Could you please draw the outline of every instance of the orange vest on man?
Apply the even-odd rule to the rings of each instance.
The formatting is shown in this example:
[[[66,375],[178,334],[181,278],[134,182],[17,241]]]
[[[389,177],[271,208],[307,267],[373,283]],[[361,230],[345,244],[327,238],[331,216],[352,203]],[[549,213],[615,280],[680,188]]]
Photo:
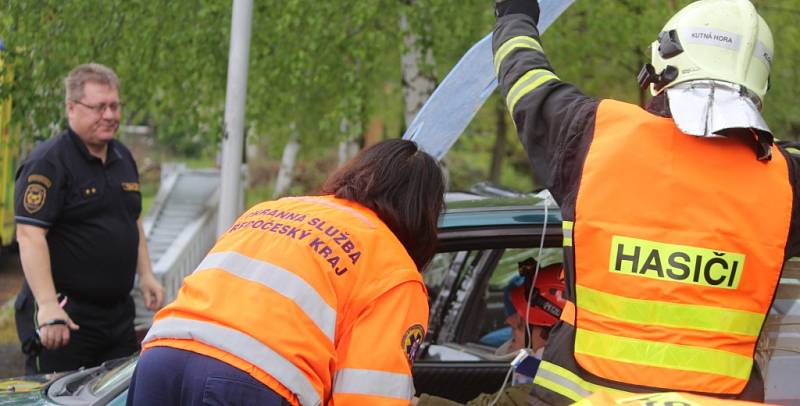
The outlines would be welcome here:
[[[187,350],[218,359],[245,371],[295,405],[344,404],[407,405],[414,392],[410,365],[424,334],[428,319],[427,294],[419,272],[403,246],[372,211],[350,201],[324,196],[287,198],[257,205],[242,215],[222,237],[195,271],[186,278],[176,300],[159,312],[143,347],[164,346]]]
[[[551,390],[575,402],[598,391],[619,389],[641,393],[650,388],[736,397],[751,387],[755,346],[780,279],[791,219],[792,193],[785,156],[773,145],[772,161],[755,161],[751,147],[738,140],[727,138],[697,138],[681,133],[670,118],[658,117],[634,105],[604,99],[597,110],[594,135],[585,160],[575,204],[575,219],[564,218],[564,244],[567,252],[568,288],[574,293],[575,303],[567,302],[560,324],[551,337],[536,379],[537,390]]]

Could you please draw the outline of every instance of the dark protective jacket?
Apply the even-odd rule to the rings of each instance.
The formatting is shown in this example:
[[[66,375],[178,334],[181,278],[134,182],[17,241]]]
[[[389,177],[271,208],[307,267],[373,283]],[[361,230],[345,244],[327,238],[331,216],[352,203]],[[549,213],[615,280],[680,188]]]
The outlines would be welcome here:
[[[763,399],[763,383],[751,356],[784,261],[800,252],[798,225],[798,159],[774,145],[772,162],[758,163],[745,140],[696,138],[681,133],[671,121],[664,95],[654,99],[647,112],[635,106],[587,97],[574,86],[559,79],[546,58],[532,17],[522,13],[498,17],[493,46],[500,87],[534,170],[561,206],[565,235],[566,299],[570,302],[551,335],[532,393],[533,399],[552,404],[567,404],[603,389],[648,392],[682,390],[755,400]],[[736,322],[703,326],[700,320],[712,320],[732,314]],[[688,318],[670,318],[670,309],[681,309]],[[651,378],[663,375],[683,378],[677,383]],[[744,258],[735,274],[731,274],[736,258]],[[713,257],[727,255],[724,267]],[[637,246],[642,261],[633,265]],[[674,350],[689,345],[691,354]],[[771,243],[761,246],[760,237],[766,236]],[[685,277],[679,271],[685,267],[693,272]],[[698,339],[703,335],[713,338],[708,344]],[[632,304],[646,313],[629,312]],[[722,287],[720,272],[729,272]],[[603,279],[614,279],[614,283],[600,283]],[[700,297],[686,301],[694,293]]]

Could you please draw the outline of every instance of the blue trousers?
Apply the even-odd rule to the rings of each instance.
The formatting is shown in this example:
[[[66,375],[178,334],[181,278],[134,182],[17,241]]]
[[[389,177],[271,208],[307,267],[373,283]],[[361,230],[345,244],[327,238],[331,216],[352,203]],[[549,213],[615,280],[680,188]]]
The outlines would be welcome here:
[[[245,372],[219,360],[188,351],[166,347],[154,347],[144,352],[138,362],[130,384],[127,401],[127,406],[178,405],[250,405],[283,406],[289,405],[288,401]]]

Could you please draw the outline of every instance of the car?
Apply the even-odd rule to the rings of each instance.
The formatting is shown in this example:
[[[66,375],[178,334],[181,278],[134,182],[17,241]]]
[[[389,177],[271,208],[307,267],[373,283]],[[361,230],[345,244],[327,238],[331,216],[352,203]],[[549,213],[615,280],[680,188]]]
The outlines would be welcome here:
[[[446,211],[440,219],[437,253],[422,274],[429,293],[430,307],[429,329],[413,367],[414,383],[417,394],[426,393],[464,402],[481,393],[493,393],[501,387],[509,369],[509,362],[513,355],[497,355],[497,345],[485,341],[487,335],[503,327],[505,318],[502,300],[503,289],[516,272],[517,263],[529,257],[537,258],[543,266],[560,261],[562,241],[560,211],[547,192],[506,197],[506,192],[489,195],[476,191],[448,194]],[[64,373],[0,380],[0,405],[124,405],[137,356],[105,362],[102,366]],[[800,373],[800,347],[797,321],[800,311],[800,262],[789,261],[765,328],[761,367],[765,375],[767,401],[776,404],[798,404],[800,389],[794,382]]]
[[[464,402],[482,392],[494,392],[500,387],[509,367],[509,358],[493,354],[496,348],[481,341],[481,337],[502,327],[505,319],[502,302],[502,291],[509,279],[515,275],[517,262],[530,256],[537,257],[541,243],[551,262],[557,261],[561,244],[561,220],[559,211],[550,200],[534,196],[516,197],[490,197],[467,192],[449,196],[446,210],[440,220],[437,253],[423,273],[431,305],[429,331],[413,368],[414,382],[418,393],[428,393]],[[0,405],[124,405],[127,397],[127,389],[138,357],[134,356],[107,362],[100,366],[72,372],[0,380]]]

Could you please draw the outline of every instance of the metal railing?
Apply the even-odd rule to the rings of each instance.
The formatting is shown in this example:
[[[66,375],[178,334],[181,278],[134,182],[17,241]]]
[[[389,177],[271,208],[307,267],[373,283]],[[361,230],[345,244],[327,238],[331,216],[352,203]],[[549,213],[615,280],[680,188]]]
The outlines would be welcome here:
[[[216,240],[217,213],[219,198],[219,172],[215,170],[190,170],[178,165],[169,175],[162,178],[162,185],[143,224],[154,273],[163,285],[165,290],[164,304],[171,302],[175,298],[185,276],[191,273],[204,257]],[[138,330],[144,330],[150,326],[154,312],[145,307],[139,289],[134,289],[133,294],[136,305],[136,317],[135,324]]]

